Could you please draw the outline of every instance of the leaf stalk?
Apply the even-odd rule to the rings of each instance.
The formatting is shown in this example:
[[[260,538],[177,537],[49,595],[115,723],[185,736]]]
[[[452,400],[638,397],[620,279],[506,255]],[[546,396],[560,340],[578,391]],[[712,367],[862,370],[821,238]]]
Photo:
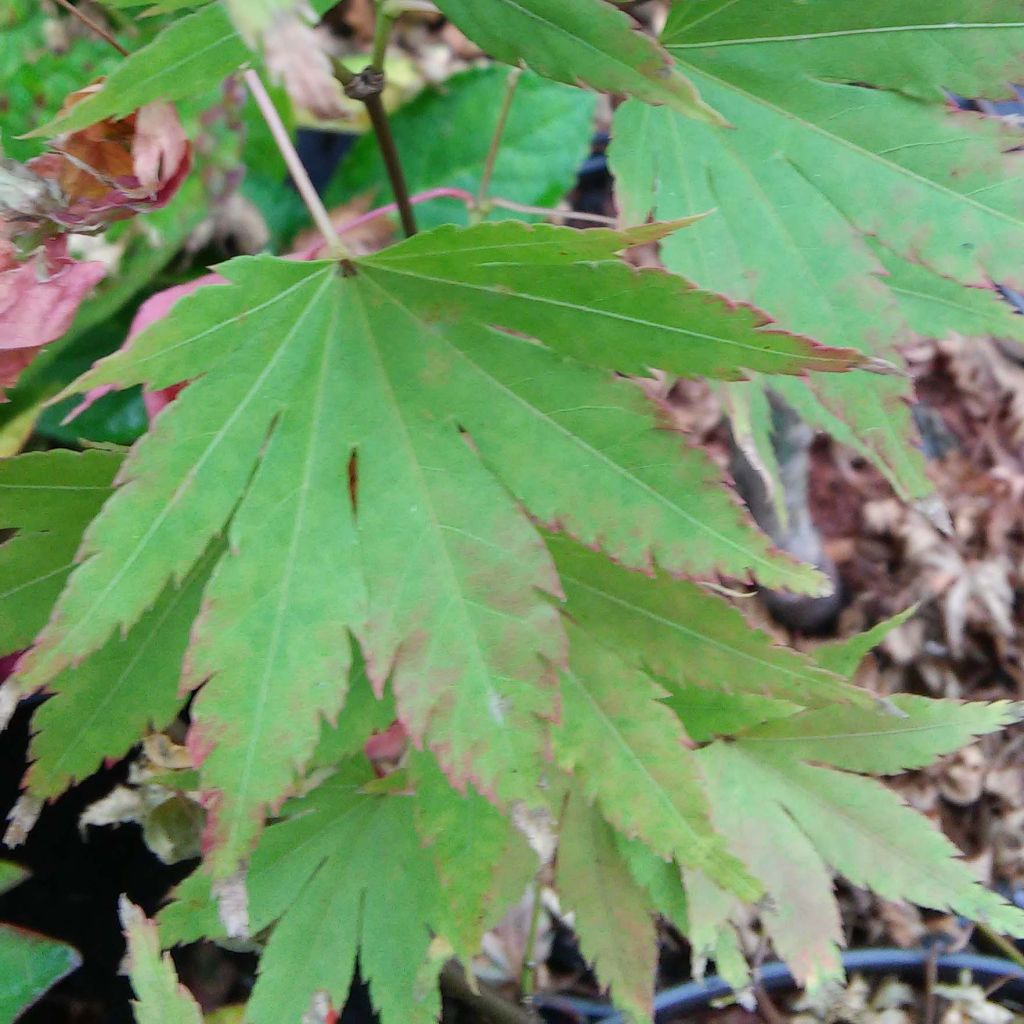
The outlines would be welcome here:
[[[512,67],[506,78],[502,103],[489,146],[477,195],[477,216],[486,212],[486,201],[495,165],[517,86],[522,74],[521,67]]]
[[[256,71],[248,68],[244,73],[244,79],[265,121],[290,173],[298,191],[323,238],[329,255],[340,260],[346,268],[352,269],[352,255],[338,235],[328,213],[314,187],[297,153],[279,114]]]
[[[358,74],[353,74],[339,61],[335,62],[335,73],[348,96],[364,103],[383,159],[405,236],[410,237],[418,232],[407,184],[382,97],[385,82],[384,61],[388,39],[396,15],[386,4],[377,0],[377,17],[370,65]]]
[[[57,0],[58,4],[119,52],[124,57],[129,56],[129,51],[116,40],[113,35],[68,0]]]

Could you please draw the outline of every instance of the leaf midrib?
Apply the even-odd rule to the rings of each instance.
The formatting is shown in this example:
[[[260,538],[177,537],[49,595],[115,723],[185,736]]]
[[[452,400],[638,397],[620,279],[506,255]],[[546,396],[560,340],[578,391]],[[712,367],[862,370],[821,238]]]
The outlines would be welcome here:
[[[791,362],[795,359],[808,363],[821,363],[828,370],[833,370],[838,363],[835,357],[819,356],[812,353],[774,353],[770,350],[737,340],[673,325],[650,321],[634,316],[525,292],[510,292],[498,286],[475,284],[464,280],[433,276],[375,262],[374,269],[456,289],[467,289],[493,295],[501,299],[514,299],[565,309],[592,316],[598,316],[632,325],[639,329],[650,329],[678,334],[695,341],[705,341],[743,351],[756,353],[761,357],[772,355],[780,362]],[[781,330],[764,332],[767,341],[773,334],[782,334],[791,337],[799,337]]]
[[[485,653],[481,646],[479,634],[465,605],[471,600],[464,592],[447,544],[442,539],[442,525],[438,519],[432,496],[409,435],[409,428],[402,413],[403,405],[395,394],[391,380],[381,357],[371,318],[360,289],[352,287],[353,304],[357,303],[362,316],[367,342],[367,349],[376,365],[379,378],[395,412],[395,417],[402,430],[402,439],[408,461],[420,485],[420,492],[434,528],[437,546],[442,550],[451,592],[458,598],[464,635],[472,639],[468,646],[472,653],[476,675],[484,681],[484,687],[490,700],[504,701],[504,697],[494,687]],[[396,305],[415,323],[418,319],[369,275],[363,273],[362,280],[376,287],[388,301]],[[507,729],[500,727],[495,731],[506,748],[506,764],[515,764],[518,759],[513,751],[509,755]],[[429,730],[429,722],[439,712],[438,701],[432,694],[430,711],[423,731]],[[437,630],[432,637],[432,641],[440,634]]]

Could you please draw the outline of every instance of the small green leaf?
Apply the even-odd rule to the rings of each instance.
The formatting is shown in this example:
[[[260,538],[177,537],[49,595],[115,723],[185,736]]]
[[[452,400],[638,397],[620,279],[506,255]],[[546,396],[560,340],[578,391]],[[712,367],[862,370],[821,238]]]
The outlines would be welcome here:
[[[120,915],[128,946],[128,974],[137,999],[132,1003],[136,1024],[201,1024],[203,1016],[196,1002],[188,991],[178,980],[169,954],[161,954],[156,926],[144,916],[141,910],[122,896],[120,903]]]
[[[878,623],[867,631],[845,638],[821,644],[812,649],[810,654],[819,665],[848,679],[852,679],[858,667],[866,655],[881,643],[888,634],[910,619],[918,609],[918,605],[912,605],[893,616]]]
[[[13,1022],[30,1006],[36,1002],[46,991],[81,964],[81,958],[76,950],[67,945],[24,930],[0,924],[0,1019],[6,1022]]]
[[[52,136],[81,129],[99,120],[126,116],[145,104],[160,100],[185,99],[216,85],[226,76],[236,70],[248,57],[248,51],[219,3],[213,3],[170,24],[149,44],[132,53],[114,68],[98,92],[85,98],[32,132],[32,136]]]

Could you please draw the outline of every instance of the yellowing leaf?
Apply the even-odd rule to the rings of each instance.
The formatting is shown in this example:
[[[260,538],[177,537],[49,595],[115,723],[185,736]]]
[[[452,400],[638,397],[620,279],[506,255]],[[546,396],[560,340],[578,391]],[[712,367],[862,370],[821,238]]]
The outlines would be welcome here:
[[[613,1000],[635,1020],[651,1019],[657,951],[652,910],[646,895],[633,879],[618,852],[613,831],[594,808],[590,807],[579,792],[571,792],[566,802],[560,825],[556,883],[566,907],[574,912],[574,925],[584,954],[593,964],[602,983],[610,986]]]
[[[762,889],[726,851],[710,825],[710,812],[697,763],[676,716],[657,700],[664,693],[648,679],[582,633],[573,630],[570,667],[562,676],[563,724],[555,733],[556,755],[562,767],[578,775],[581,792],[597,802],[605,818],[626,835],[640,837],[657,855],[705,872],[719,884],[754,901]]]

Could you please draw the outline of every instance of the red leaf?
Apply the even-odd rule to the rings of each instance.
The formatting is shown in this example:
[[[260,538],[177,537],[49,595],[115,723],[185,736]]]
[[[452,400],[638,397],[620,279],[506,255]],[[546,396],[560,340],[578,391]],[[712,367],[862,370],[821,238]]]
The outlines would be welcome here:
[[[39,348],[58,338],[68,329],[81,302],[105,274],[105,267],[98,262],[78,263],[66,256],[63,241],[55,241],[22,264],[15,259],[15,249],[11,243],[0,240],[0,389],[13,384],[21,371],[35,356]]]

